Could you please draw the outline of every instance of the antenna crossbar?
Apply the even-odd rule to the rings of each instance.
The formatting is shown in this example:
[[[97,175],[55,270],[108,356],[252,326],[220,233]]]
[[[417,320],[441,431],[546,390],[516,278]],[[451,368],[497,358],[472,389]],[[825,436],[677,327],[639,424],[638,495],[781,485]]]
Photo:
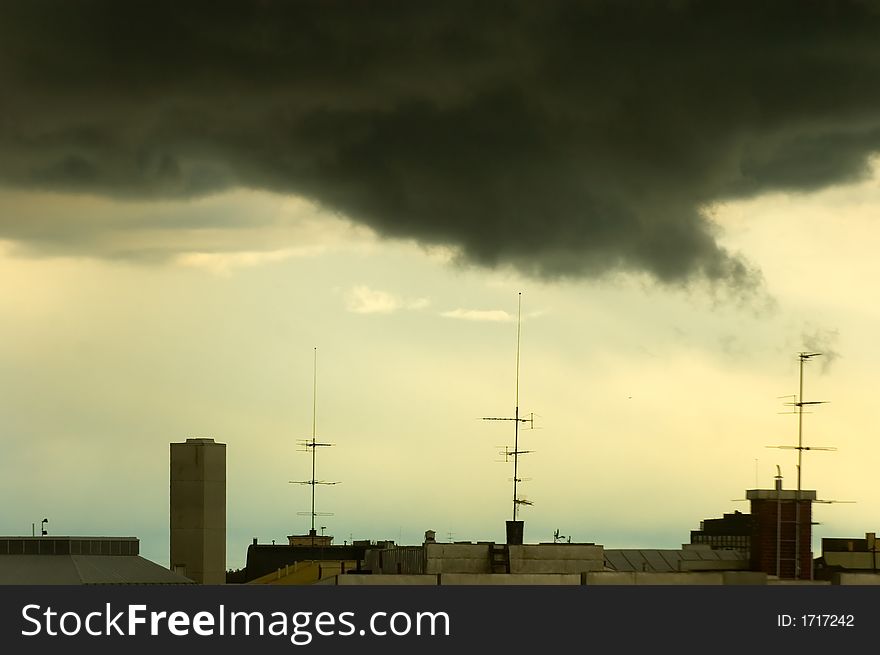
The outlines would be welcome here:
[[[506,448],[498,453],[507,456],[511,456],[516,455],[533,453],[533,450],[510,450]]]
[[[302,447],[303,451],[307,451],[307,449],[319,447],[328,447],[336,445],[332,443],[313,442],[310,440],[298,440],[298,444]]]
[[[805,446],[788,445],[771,445],[765,447],[770,448],[783,449],[800,450],[809,451],[813,450],[822,451],[837,451],[836,447]]]

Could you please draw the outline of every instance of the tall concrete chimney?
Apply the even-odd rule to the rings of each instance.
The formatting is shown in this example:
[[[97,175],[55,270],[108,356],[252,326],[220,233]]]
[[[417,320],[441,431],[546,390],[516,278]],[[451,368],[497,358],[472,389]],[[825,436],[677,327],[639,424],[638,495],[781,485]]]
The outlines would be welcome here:
[[[224,584],[226,563],[226,444],[216,443],[211,438],[189,438],[184,443],[170,443],[170,561],[171,569],[201,584]]]

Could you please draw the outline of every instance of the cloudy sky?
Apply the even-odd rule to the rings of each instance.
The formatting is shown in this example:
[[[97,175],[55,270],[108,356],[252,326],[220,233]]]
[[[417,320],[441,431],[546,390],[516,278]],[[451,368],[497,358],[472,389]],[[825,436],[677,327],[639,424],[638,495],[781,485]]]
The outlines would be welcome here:
[[[139,535],[145,556],[168,564],[168,442],[206,435],[228,444],[228,564],[241,567],[252,536],[266,542],[308,530],[309,489],[287,483],[310,475],[310,459],[296,444],[312,432],[312,349],[318,348],[317,435],[337,445],[319,452],[318,477],[342,483],[317,490],[321,525],[339,541],[367,538],[417,543],[428,528],[441,538],[501,540],[510,511],[511,466],[496,461],[513,436],[511,424],[479,421],[513,412],[517,294],[523,293],[520,405],[539,429],[521,432],[523,495],[535,504],[522,512],[527,541],[550,541],[554,532],[611,547],[678,547],[701,520],[746,507],[744,489],[770,486],[778,464],[789,488],[796,480],[795,453],[765,446],[796,443],[797,422],[784,405],[797,390],[797,352],[823,352],[806,366],[805,400],[830,400],[805,418],[805,443],[839,449],[805,455],[804,486],[840,503],[816,507],[816,538],[876,531],[875,469],[880,453],[874,397],[880,367],[877,246],[880,242],[880,6],[869,2],[715,1],[536,3],[135,2],[31,0],[0,5],[0,493],[0,534],[25,534],[45,516],[53,534]]]

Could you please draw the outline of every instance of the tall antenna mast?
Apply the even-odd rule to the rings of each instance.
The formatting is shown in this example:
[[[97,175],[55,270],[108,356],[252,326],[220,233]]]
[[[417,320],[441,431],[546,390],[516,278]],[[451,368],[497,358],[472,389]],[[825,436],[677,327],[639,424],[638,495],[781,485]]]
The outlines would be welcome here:
[[[519,450],[518,445],[519,423],[529,423],[532,428],[534,424],[534,417],[532,413],[528,418],[520,418],[519,409],[519,383],[520,361],[521,325],[521,291],[518,296],[516,359],[515,384],[515,408],[514,417],[483,417],[482,420],[503,421],[513,421],[515,428],[515,437],[513,451],[506,447],[502,452],[507,462],[512,455],[514,465],[512,509],[512,520],[516,522],[519,506],[524,505],[532,505],[532,502],[518,497],[518,483],[523,481],[518,475],[518,456],[532,452],[527,450]]]
[[[801,512],[802,470],[802,456],[804,451],[814,450],[833,451],[837,448],[829,447],[803,446],[803,422],[804,406],[823,404],[827,401],[807,401],[803,400],[804,378],[804,363],[814,357],[821,356],[823,353],[811,352],[799,352],[798,356],[799,364],[799,387],[798,394],[793,402],[788,404],[795,407],[795,412],[798,416],[798,442],[796,446],[781,445],[768,447],[784,449],[797,449],[797,490],[795,498],[795,579],[800,579],[800,534]]]
[[[317,349],[315,346],[314,351],[313,378],[313,408],[312,435],[310,440],[297,440],[303,451],[311,451],[312,469],[311,479],[304,481],[290,481],[290,483],[307,485],[311,485],[311,512],[298,512],[297,515],[309,515],[311,519],[309,535],[314,543],[316,537],[315,520],[316,516],[331,516],[333,513],[320,513],[315,511],[315,489],[317,485],[336,485],[340,482],[329,482],[316,479],[316,456],[317,448],[333,446],[335,444],[318,442],[316,438],[316,400],[317,378]]]
[[[513,511],[512,520],[516,520],[518,507],[517,485],[519,481],[518,474],[518,446],[519,416],[519,385],[520,363],[521,325],[521,292],[518,292],[517,338],[516,351],[515,380],[515,419],[514,423],[515,429],[515,439],[513,456],[514,460],[513,493]]]

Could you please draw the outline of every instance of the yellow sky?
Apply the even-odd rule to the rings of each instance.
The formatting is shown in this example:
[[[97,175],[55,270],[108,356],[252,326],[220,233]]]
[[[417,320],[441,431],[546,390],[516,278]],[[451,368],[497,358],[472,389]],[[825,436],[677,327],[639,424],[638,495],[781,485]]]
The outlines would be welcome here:
[[[513,435],[509,425],[484,423],[478,417],[513,412],[516,293],[523,290],[521,408],[538,415],[536,431],[522,433],[522,446],[536,451],[521,460],[524,493],[535,505],[522,511],[528,541],[550,540],[555,528],[577,540],[614,546],[676,547],[702,520],[741,508],[745,488],[770,486],[778,463],[789,487],[795,483],[794,453],[765,447],[795,442],[796,424],[778,396],[797,392],[796,352],[819,348],[828,356],[807,368],[806,398],[831,401],[805,418],[806,443],[840,450],[806,455],[803,483],[827,499],[857,501],[818,507],[816,536],[854,536],[877,529],[873,463],[880,453],[873,399],[880,362],[877,302],[880,190],[876,179],[809,195],[774,195],[712,208],[724,246],[745,256],[764,276],[764,290],[743,301],[704,288],[672,289],[626,275],[597,281],[542,282],[458,264],[453,252],[380,239],[303,201],[241,190],[197,201],[152,204],[16,192],[0,194],[0,215],[32,223],[0,248],[0,414],[4,456],[0,465],[0,492],[18,501],[4,506],[0,533],[22,534],[46,516],[53,534],[130,534],[141,537],[145,556],[167,562],[168,442],[208,435],[228,444],[228,563],[240,567],[252,536],[265,542],[308,529],[308,489],[287,483],[308,476],[310,461],[295,446],[311,429],[312,348],[318,346],[318,435],[337,447],[320,451],[318,477],[343,483],[318,491],[318,511],[334,512],[322,522],[339,543],[352,537],[419,542],[426,528],[456,539],[500,539],[509,513],[511,467],[494,461]],[[229,226],[199,230],[198,216],[222,212],[232,215]],[[64,237],[65,220],[90,225],[91,234]],[[180,231],[188,217],[196,227]],[[246,212],[247,226],[233,219]]]

